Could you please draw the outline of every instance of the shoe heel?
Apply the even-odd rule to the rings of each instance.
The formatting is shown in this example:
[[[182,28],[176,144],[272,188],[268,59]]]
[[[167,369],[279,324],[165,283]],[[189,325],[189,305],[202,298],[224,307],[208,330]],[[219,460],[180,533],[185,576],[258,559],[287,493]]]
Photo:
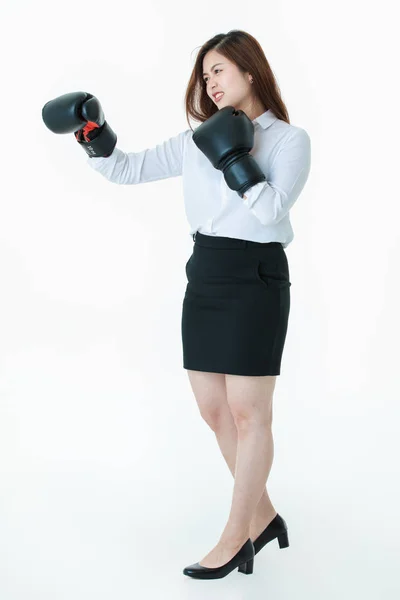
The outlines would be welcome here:
[[[248,561],[239,565],[238,570],[240,572],[246,574],[253,574],[254,558],[253,558]]]
[[[280,548],[284,548],[289,547],[288,535],[286,531],[278,535],[278,540],[279,546]]]

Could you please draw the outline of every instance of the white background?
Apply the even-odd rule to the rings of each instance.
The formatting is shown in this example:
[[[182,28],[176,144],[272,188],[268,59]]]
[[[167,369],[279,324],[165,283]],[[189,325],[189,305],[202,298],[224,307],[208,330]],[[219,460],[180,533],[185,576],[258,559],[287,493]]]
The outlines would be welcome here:
[[[399,316],[399,167],[398,27],[393,2],[226,2],[39,1],[3,0],[1,7],[1,175],[0,187],[0,600],[204,599],[213,598],[234,600],[259,597],[318,600],[395,598],[400,590],[397,571],[399,554]],[[194,247],[184,211],[181,177],[135,186],[117,186],[86,166],[86,155],[71,135],[53,135],[42,122],[41,108],[49,99],[76,90],[96,94],[123,151],[142,151],[188,128],[183,98],[199,47],[215,34],[239,28],[257,37],[277,78],[292,123],[307,130],[313,143],[310,179],[290,214],[295,237],[287,249],[291,282],[291,311],[281,373],[274,393],[274,461],[267,486],[274,506],[288,523],[290,547],[281,552],[275,540],[257,555],[252,578],[233,571],[227,578],[206,583],[183,576],[182,568],[199,560],[215,546],[229,515],[233,480],[211,430],[201,418],[182,362],[181,313],[186,280],[184,267]]]

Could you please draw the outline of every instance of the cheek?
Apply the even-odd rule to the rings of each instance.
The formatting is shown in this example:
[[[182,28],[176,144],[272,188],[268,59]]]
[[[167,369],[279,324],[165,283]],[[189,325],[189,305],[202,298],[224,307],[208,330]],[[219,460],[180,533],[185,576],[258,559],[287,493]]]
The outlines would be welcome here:
[[[224,86],[228,89],[235,90],[240,89],[240,84],[236,77],[232,76],[227,76],[225,77],[223,82]]]

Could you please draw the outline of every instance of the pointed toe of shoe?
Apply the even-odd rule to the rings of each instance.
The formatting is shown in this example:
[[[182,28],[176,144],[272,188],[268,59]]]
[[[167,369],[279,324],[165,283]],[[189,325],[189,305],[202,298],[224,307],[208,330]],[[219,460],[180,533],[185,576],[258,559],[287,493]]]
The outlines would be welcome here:
[[[191,565],[187,566],[183,569],[183,574],[192,576],[199,572],[200,570],[200,566],[198,562]]]
[[[184,568],[182,573],[193,578],[202,579],[208,579],[215,578],[219,575],[222,575],[222,568],[209,568],[203,566],[198,562]]]
[[[198,579],[215,579],[224,577],[236,568],[242,573],[249,574],[253,573],[254,546],[250,538],[249,538],[235,556],[226,564],[215,568],[210,568],[203,566],[198,562],[188,566],[183,569],[183,574]]]

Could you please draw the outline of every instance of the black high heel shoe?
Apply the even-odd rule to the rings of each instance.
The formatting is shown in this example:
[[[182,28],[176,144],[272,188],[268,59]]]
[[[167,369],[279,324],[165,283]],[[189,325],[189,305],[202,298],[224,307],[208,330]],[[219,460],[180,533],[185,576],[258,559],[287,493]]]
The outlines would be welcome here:
[[[237,567],[239,572],[246,574],[252,574],[253,570],[255,550],[250,537],[233,558],[227,563],[219,567],[213,568],[204,567],[198,562],[182,569],[184,574],[197,579],[212,579],[223,578]]]
[[[269,542],[276,538],[278,539],[279,547],[281,548],[285,548],[289,546],[287,526],[285,521],[278,513],[274,518],[264,530],[253,542],[254,547],[255,551],[255,555]]]

